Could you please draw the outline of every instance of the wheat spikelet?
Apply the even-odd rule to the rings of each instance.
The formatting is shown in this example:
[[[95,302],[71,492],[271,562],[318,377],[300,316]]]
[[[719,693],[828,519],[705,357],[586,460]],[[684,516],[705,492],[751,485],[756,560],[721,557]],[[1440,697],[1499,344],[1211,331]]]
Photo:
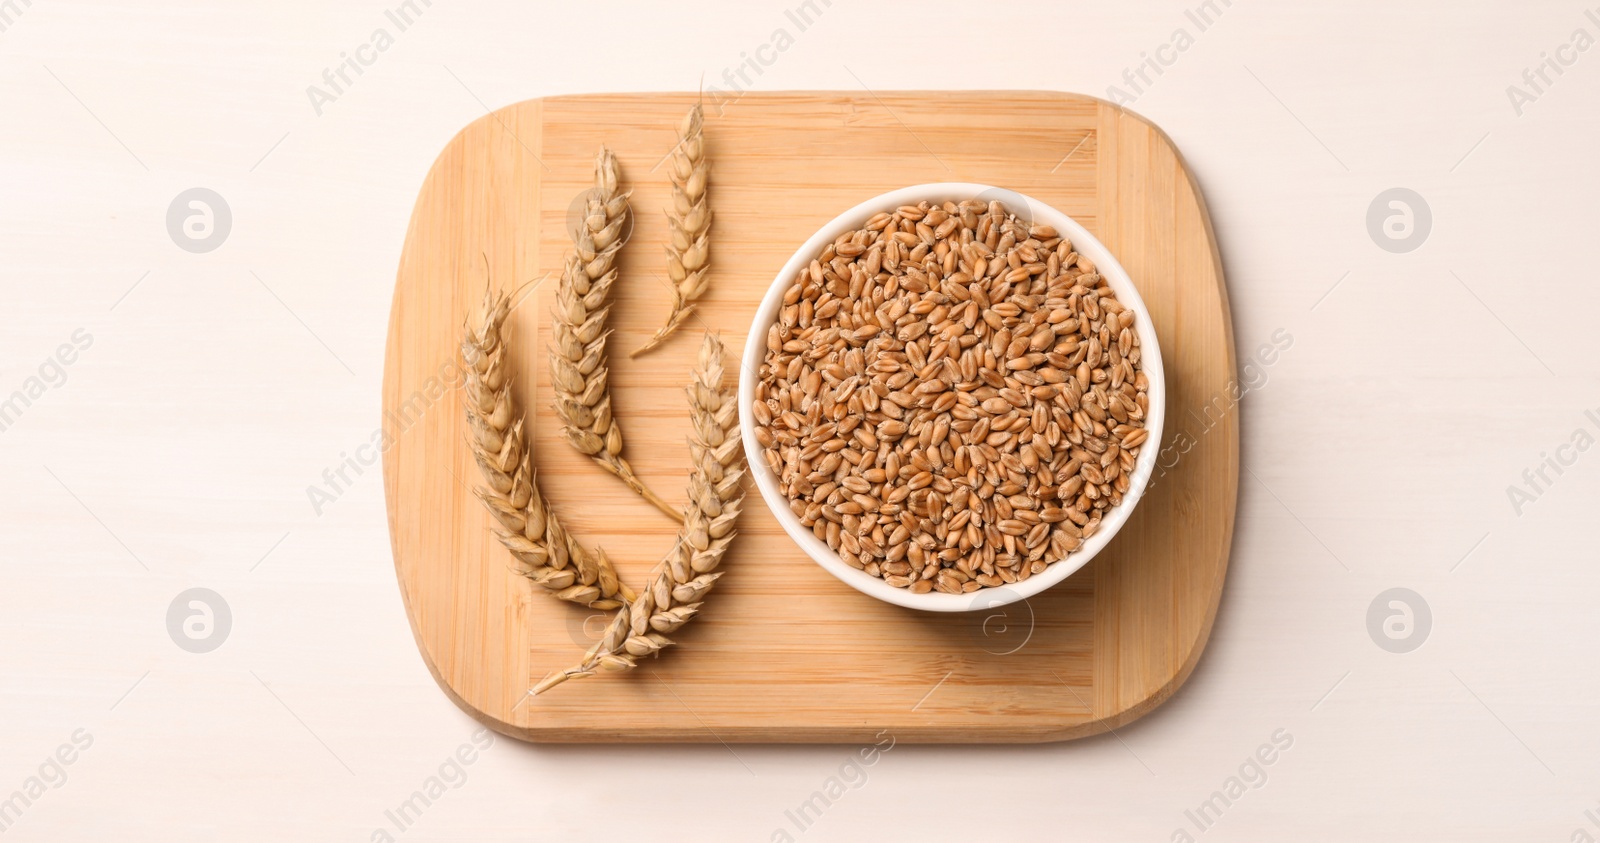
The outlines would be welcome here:
[[[517,571],[558,598],[598,609],[619,608],[634,598],[631,590],[619,582],[612,565],[601,550],[591,552],[567,533],[541,496],[523,433],[523,421],[515,406],[506,369],[504,325],[510,310],[510,297],[486,291],[480,328],[466,327],[461,347],[467,375],[465,408],[472,452],[487,485],[474,491],[503,527],[495,533],[517,561]]]
[[[666,212],[670,233],[666,248],[668,273],[673,286],[673,302],[666,324],[629,356],[636,356],[657,347],[685,321],[708,286],[708,235],[712,218],[708,203],[708,163],[705,156],[702,107],[696,103],[681,121],[678,128],[679,140],[672,154],[670,175],[673,187],[673,207]]]
[[[563,423],[563,433],[573,447],[622,480],[637,493],[677,521],[681,515],[645,485],[622,456],[623,444],[621,429],[613,415],[609,390],[605,321],[610,308],[609,293],[618,273],[615,263],[628,210],[628,193],[618,191],[619,172],[616,157],[603,146],[595,161],[595,187],[588,196],[584,218],[573,234],[575,252],[567,258],[554,306],[553,333],[550,361],[551,378],[556,395],[555,408]]]
[[[722,344],[718,338],[708,333],[700,350],[696,373],[688,389],[694,433],[689,442],[693,464],[683,525],[672,550],[652,571],[648,585],[627,608],[620,609],[599,643],[588,652],[580,665],[549,675],[534,688],[535,695],[568,680],[588,677],[599,671],[623,671],[635,667],[637,658],[653,654],[673,643],[668,636],[695,616],[704,597],[721,575],[716,570],[733,536],[744,493],[742,482],[744,470],[736,399],[723,384]]]

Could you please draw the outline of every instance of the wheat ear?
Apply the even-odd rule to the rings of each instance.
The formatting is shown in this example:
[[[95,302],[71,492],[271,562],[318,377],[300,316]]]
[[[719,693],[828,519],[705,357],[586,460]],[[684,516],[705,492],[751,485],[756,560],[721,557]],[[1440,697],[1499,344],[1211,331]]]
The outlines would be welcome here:
[[[708,287],[708,236],[712,218],[708,203],[708,163],[705,155],[702,106],[695,104],[678,125],[679,140],[672,153],[670,176],[672,183],[673,206],[666,211],[669,228],[669,241],[666,247],[668,273],[673,286],[673,302],[666,324],[629,356],[636,356],[657,347],[685,321]]]
[[[487,485],[474,491],[503,527],[495,533],[517,561],[518,571],[557,598],[599,609],[621,608],[635,596],[621,583],[603,550],[589,551],[564,529],[539,492],[531,457],[524,440],[523,423],[512,396],[505,361],[505,322],[510,310],[510,296],[486,292],[481,326],[465,328],[461,349],[466,371],[466,412],[471,450]]]
[[[606,318],[610,308],[609,292],[617,277],[616,260],[628,211],[628,193],[618,191],[619,175],[616,157],[603,146],[595,159],[595,186],[588,196],[583,220],[573,233],[574,254],[568,257],[559,283],[554,312],[550,370],[556,396],[555,408],[563,423],[563,433],[573,447],[622,480],[638,494],[677,521],[682,516],[646,486],[622,456],[623,440],[619,424],[613,416],[608,381]]]
[[[723,350],[720,340],[708,332],[700,351],[696,372],[688,390],[694,433],[689,442],[693,464],[683,525],[672,550],[651,572],[648,585],[627,608],[620,609],[598,644],[590,650],[579,665],[549,675],[534,688],[535,695],[568,680],[588,677],[599,671],[625,671],[635,667],[637,658],[653,654],[674,643],[667,637],[695,616],[702,600],[721,574],[716,571],[733,537],[744,493],[742,482],[744,468],[736,398],[724,385]]]

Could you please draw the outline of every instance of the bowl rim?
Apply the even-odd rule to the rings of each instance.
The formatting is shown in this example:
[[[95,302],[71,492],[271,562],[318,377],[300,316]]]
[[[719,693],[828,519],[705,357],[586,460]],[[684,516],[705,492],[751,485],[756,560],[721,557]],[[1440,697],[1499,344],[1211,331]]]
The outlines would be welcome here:
[[[763,500],[790,538],[822,568],[857,591],[895,605],[932,612],[966,612],[998,607],[1029,598],[1059,584],[1094,558],[1115,537],[1142,499],[1154,473],[1164,425],[1166,386],[1159,344],[1148,309],[1126,270],[1104,244],[1071,216],[1024,193],[981,183],[937,182],[909,186],[873,196],[834,217],[797,248],[770,285],[754,315],[742,354],[738,393],[741,434],[749,471]],[[1042,573],[1016,583],[955,595],[935,591],[917,595],[849,566],[793,514],[756,440],[752,407],[759,370],[765,356],[767,333],[778,315],[788,283],[837,236],[861,226],[875,214],[922,202],[960,201],[975,198],[1001,201],[1009,211],[1031,222],[1049,224],[1092,261],[1122,302],[1135,313],[1135,329],[1141,341],[1143,370],[1149,380],[1146,428],[1150,433],[1131,476],[1129,491],[1101,522],[1100,529],[1067,557],[1054,562]]]

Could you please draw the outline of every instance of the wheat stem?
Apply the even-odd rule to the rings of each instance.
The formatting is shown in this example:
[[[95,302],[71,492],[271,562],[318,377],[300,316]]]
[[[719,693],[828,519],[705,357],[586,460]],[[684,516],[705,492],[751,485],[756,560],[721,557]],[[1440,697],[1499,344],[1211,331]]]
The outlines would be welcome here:
[[[603,146],[595,162],[595,186],[588,196],[583,220],[573,233],[574,254],[568,256],[558,287],[554,310],[550,371],[556,397],[554,404],[568,442],[673,519],[680,520],[680,513],[648,489],[622,456],[623,440],[620,426],[612,413],[606,345],[609,334],[604,325],[610,308],[609,294],[618,274],[615,260],[622,244],[622,234],[628,212],[628,193],[618,191],[619,169],[615,156]]]
[[[517,561],[517,571],[557,598],[599,609],[619,608],[635,598],[631,590],[619,581],[611,563],[602,550],[590,551],[567,532],[541,495],[505,364],[505,322],[510,310],[510,296],[486,291],[479,328],[466,327],[461,346],[466,372],[465,409],[472,452],[487,485],[474,491],[503,527],[495,533]]]
[[[669,241],[666,246],[668,275],[673,287],[673,302],[666,323],[642,346],[629,354],[635,357],[658,346],[683,324],[707,289],[709,248],[708,237],[712,216],[708,202],[708,164],[705,154],[702,107],[696,103],[679,123],[678,142],[671,154],[670,176],[672,183],[673,205],[666,212],[669,229]]]
[[[716,570],[736,533],[735,526],[743,498],[743,456],[736,401],[731,390],[724,386],[723,349],[719,338],[707,333],[699,354],[696,372],[688,390],[694,432],[689,441],[693,464],[683,522],[672,550],[652,571],[648,586],[625,608],[619,610],[600,641],[577,666],[548,675],[532,690],[536,695],[566,681],[588,677],[600,671],[626,671],[636,666],[638,658],[656,653],[673,643],[669,636],[697,614],[700,604],[721,574]]]

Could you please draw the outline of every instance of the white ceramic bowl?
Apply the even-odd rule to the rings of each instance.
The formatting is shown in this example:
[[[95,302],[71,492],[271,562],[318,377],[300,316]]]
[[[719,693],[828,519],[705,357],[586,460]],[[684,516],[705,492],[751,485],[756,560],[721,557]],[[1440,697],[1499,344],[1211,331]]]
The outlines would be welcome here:
[[[855,589],[889,603],[926,611],[956,612],[986,609],[1029,598],[1055,585],[1082,567],[1112,540],[1140,500],[1152,476],[1160,446],[1165,406],[1165,384],[1161,355],[1149,312],[1126,271],[1099,240],[1071,217],[1029,196],[988,185],[950,182],[912,186],[873,197],[835,217],[799,247],[777,275],[756,312],[743,354],[739,387],[740,414],[743,442],[750,470],[764,500],[790,537],[825,570]],[[793,513],[756,439],[753,412],[757,375],[766,353],[766,337],[779,312],[785,290],[802,269],[841,234],[859,228],[875,214],[926,200],[935,203],[973,199],[998,200],[1021,218],[1051,226],[1093,262],[1121,302],[1135,312],[1135,327],[1141,343],[1143,370],[1149,380],[1148,438],[1141,450],[1123,501],[1105,516],[1098,531],[1064,559],[1053,561],[1044,572],[1014,584],[957,595],[934,592],[918,594],[886,584],[883,580],[848,566]]]

